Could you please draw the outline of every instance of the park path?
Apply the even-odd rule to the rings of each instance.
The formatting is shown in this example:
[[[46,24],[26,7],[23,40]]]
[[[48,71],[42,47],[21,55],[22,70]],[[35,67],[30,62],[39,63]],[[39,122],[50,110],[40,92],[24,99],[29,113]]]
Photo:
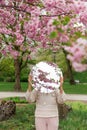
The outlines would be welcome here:
[[[66,94],[68,102],[69,101],[82,101],[87,102],[87,95],[75,94]],[[9,97],[25,97],[25,92],[0,92],[0,99],[6,98]]]

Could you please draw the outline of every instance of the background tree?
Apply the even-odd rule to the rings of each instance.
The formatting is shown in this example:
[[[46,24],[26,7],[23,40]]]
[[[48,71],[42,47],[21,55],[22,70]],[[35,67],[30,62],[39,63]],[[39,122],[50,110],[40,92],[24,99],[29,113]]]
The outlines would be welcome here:
[[[13,59],[9,58],[5,58],[3,57],[0,61],[0,81],[14,81],[15,77],[14,79],[14,72],[15,72],[13,63]]]
[[[22,3],[18,3],[21,1],[0,1],[1,2],[0,17],[1,18],[0,23],[0,33],[1,53],[5,56],[9,56],[9,55],[14,59],[15,75],[15,84],[14,89],[18,91],[21,90],[20,78],[21,70],[26,66],[28,62],[31,63],[32,63],[30,54],[34,51],[34,47],[35,45],[33,44],[34,42],[26,36],[24,26],[24,22],[29,20],[30,16],[30,14],[24,12],[23,7],[21,7],[22,9],[22,10],[18,8],[18,4],[20,6],[24,6],[20,4]],[[27,2],[26,5],[27,7]]]

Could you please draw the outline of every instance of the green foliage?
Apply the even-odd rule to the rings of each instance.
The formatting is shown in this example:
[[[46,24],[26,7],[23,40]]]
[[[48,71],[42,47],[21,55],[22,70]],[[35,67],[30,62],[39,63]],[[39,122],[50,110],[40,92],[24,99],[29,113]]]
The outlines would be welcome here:
[[[7,75],[9,76],[13,74],[14,74],[14,68],[13,63],[14,63],[12,59],[10,58],[3,58],[0,62],[0,70],[2,74],[3,72],[4,76],[8,76]]]
[[[18,104],[20,105],[15,105],[17,106],[16,113],[15,115],[8,120],[1,122],[0,123],[0,130],[6,130],[4,129],[9,130],[35,130],[35,116],[34,118],[35,106],[36,108],[35,104],[24,104],[26,105]],[[72,111],[68,113],[68,115],[66,119],[60,120],[59,126],[59,130],[86,130],[87,128],[87,105],[83,103],[79,102],[66,102],[66,104],[70,105],[72,107]]]
[[[60,25],[60,21],[59,21],[55,19],[53,22],[53,25],[58,26],[56,25]]]
[[[61,25],[62,22],[63,25],[67,25],[69,23],[70,19],[70,17],[69,16],[61,17],[59,15],[59,20],[56,20],[56,18],[53,22],[53,25],[58,26],[56,25]]]
[[[6,81],[13,81],[14,79],[14,74],[15,76],[14,72],[15,70],[14,69],[14,64],[13,66],[14,63],[12,59],[10,58],[6,58],[8,57],[4,58],[0,61],[0,81],[3,81],[1,80]]]
[[[10,100],[15,102],[16,103],[28,103],[24,97],[7,97],[9,98],[5,98],[2,100],[6,101]]]
[[[62,33],[65,31],[63,29],[58,27],[57,30]]]
[[[12,58],[6,57],[7,58],[3,58],[0,62],[0,81],[10,82],[14,82],[15,80],[15,74],[14,61]],[[27,82],[28,75],[30,71],[30,67],[27,67],[27,65],[22,69],[21,74],[21,79],[20,77],[21,82]],[[33,64],[34,65],[36,63],[35,60],[29,60],[28,63],[28,65],[32,65]]]
[[[36,61],[38,62],[43,61],[49,61],[54,62],[54,55],[52,51],[53,50],[48,49],[50,50],[40,50],[37,55]],[[66,63],[65,56],[62,50],[59,50],[59,51],[55,53],[55,61],[58,66],[62,69],[63,73],[66,73],[67,69],[67,64]]]
[[[30,70],[27,66],[26,68],[22,69],[21,74],[21,76],[20,81],[23,82],[27,82],[28,81],[28,77]]]
[[[37,55],[36,59],[37,63],[41,61],[52,61],[52,51],[48,50],[41,50],[41,48]]]
[[[57,32],[54,31],[50,33],[50,38],[54,38],[58,35]]]
[[[29,60],[28,63],[29,65],[33,65],[36,64],[36,60],[34,58],[33,60]]]
[[[82,35],[80,31],[76,32],[75,31],[76,36],[81,37]]]
[[[67,25],[69,23],[70,19],[70,17],[69,16],[65,16],[61,21],[61,22],[63,25]]]
[[[21,77],[20,81],[23,82],[27,82],[28,80],[28,74],[24,74],[23,77],[21,74]]]
[[[67,118],[65,120],[61,120],[60,123],[59,130],[86,130],[87,129],[86,125],[87,127],[87,105],[83,103],[79,102],[75,102],[71,103],[69,102],[66,104],[69,104],[72,108],[73,111],[69,113]]]

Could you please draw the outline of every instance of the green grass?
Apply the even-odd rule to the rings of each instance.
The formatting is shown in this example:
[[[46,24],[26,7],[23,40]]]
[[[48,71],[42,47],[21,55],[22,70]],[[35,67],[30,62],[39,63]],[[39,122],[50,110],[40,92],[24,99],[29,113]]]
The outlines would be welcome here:
[[[87,94],[87,84],[79,83],[81,84],[71,85],[67,82],[64,82],[63,87],[66,93],[69,94]],[[12,82],[0,82],[0,91],[14,91],[14,83]],[[22,82],[21,85],[22,87],[22,91],[26,92],[25,91],[27,90],[28,84],[27,82]]]
[[[34,118],[35,104],[27,104],[25,105],[17,105],[16,113],[13,117],[8,120],[0,122],[0,130],[35,130],[35,123]],[[79,102],[68,102],[66,103],[72,107],[72,111],[68,113],[67,117],[66,119],[60,120],[59,126],[59,130],[87,130],[87,104],[86,104]]]
[[[34,115],[35,105],[33,104],[29,104],[31,105],[17,105],[16,112],[16,114],[8,120],[0,122],[0,130],[35,130],[34,119]]]
[[[71,85],[67,82],[65,82],[63,86],[64,90],[67,94],[87,94],[87,84],[82,84],[82,83],[74,85]]]
[[[75,72],[73,73],[74,79],[78,80],[82,83],[87,83],[87,71],[83,71],[85,72]]]
[[[14,82],[0,82],[0,91],[14,91]],[[26,91],[28,84],[27,82],[21,82],[22,91]]]
[[[67,120],[64,120],[60,121],[60,129],[58,130],[87,130],[87,104],[86,104],[79,102],[72,102],[74,103],[69,103],[70,106],[71,104],[73,111],[69,113],[68,114],[68,115],[66,119]]]

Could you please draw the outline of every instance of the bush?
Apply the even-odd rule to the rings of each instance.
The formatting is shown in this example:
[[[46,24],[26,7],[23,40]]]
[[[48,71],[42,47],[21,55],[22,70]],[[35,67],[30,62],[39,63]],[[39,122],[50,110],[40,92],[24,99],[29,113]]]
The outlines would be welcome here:
[[[15,81],[15,77],[7,77],[3,80],[6,82],[14,82]]]
[[[20,80],[22,82],[28,82],[28,76],[22,76]]]
[[[6,101],[11,100],[15,102],[16,103],[28,103],[24,97],[9,97],[2,100]]]
[[[0,81],[3,82],[4,81],[4,77],[3,76],[1,77],[0,75]]]

